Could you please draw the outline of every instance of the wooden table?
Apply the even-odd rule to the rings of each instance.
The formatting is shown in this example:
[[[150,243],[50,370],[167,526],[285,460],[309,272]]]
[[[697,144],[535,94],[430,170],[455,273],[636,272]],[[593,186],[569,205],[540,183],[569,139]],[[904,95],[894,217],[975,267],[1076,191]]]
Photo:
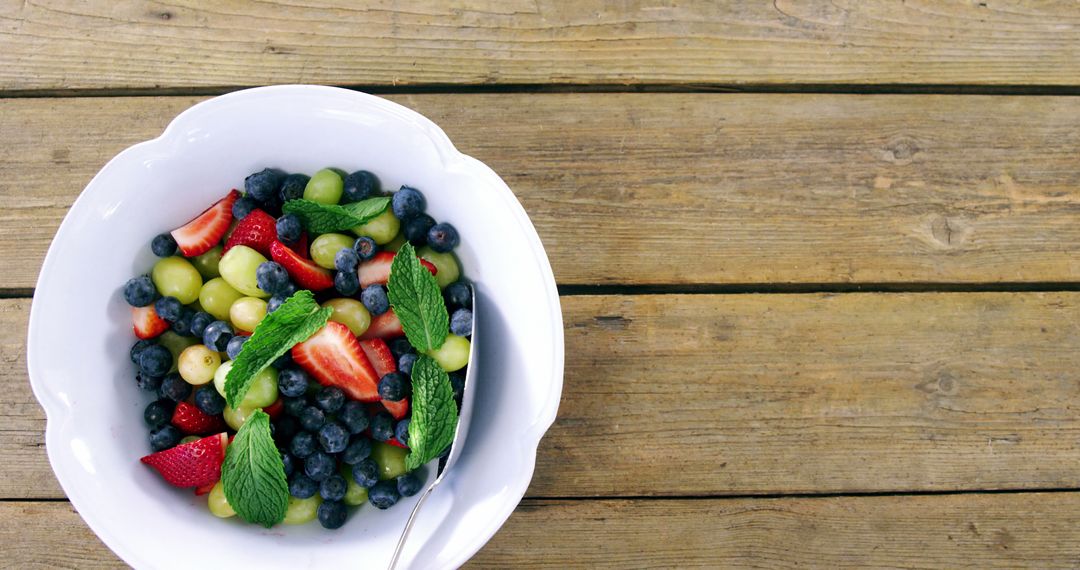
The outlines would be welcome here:
[[[773,2],[472,0],[447,8],[443,2],[380,2],[366,9],[324,0],[289,2],[0,1],[0,316],[0,566],[15,568],[95,568],[121,565],[74,513],[50,472],[43,447],[44,416],[29,391],[24,362],[25,325],[40,261],[65,211],[93,174],[117,151],[158,134],[177,113],[203,98],[246,86],[295,82],[343,85],[385,95],[436,120],[463,151],[485,161],[505,178],[530,214],[548,250],[563,297],[567,363],[561,413],[540,448],[535,479],[517,511],[471,566],[504,567],[1077,567],[1080,563],[1080,51],[1080,11],[1072,2],[996,1],[777,0]]]

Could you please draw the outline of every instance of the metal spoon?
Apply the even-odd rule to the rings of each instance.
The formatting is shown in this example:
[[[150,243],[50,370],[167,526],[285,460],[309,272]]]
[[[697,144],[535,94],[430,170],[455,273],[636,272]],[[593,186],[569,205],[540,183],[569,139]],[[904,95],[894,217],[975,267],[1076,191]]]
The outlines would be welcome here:
[[[439,460],[436,479],[422,492],[407,521],[400,537],[389,565],[389,570],[394,570],[397,566],[403,551],[405,543],[421,509],[427,499],[438,485],[444,480],[446,474],[460,456],[466,434],[468,430],[473,398],[473,387],[475,382],[477,335],[476,317],[477,311],[475,285],[472,294],[473,330],[470,339],[470,345],[469,362],[462,391],[462,402],[459,412],[459,417],[449,454]]]

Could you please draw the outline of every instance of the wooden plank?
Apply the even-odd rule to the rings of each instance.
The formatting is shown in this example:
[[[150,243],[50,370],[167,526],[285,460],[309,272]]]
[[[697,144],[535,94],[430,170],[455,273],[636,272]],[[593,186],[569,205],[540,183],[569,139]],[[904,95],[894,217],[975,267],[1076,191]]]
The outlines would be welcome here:
[[[650,94],[506,94],[498,95],[413,95],[392,97],[441,123],[462,150],[482,159],[505,177],[528,211],[548,249],[558,281],[563,284],[680,284],[1077,282],[1080,278],[1080,174],[1075,157],[1080,155],[1080,98],[1036,97]],[[0,164],[0,266],[5,267],[4,288],[32,288],[44,251],[68,205],[108,158],[130,144],[156,136],[173,116],[197,100],[189,98],[0,99],[0,129],[7,143],[7,159]]]
[[[563,298],[566,327],[566,380],[558,420],[543,440],[529,497],[668,496],[1080,488],[1080,408],[1080,352],[1080,293],[581,296]],[[26,301],[2,301],[0,315],[3,355],[11,364],[0,371],[0,409],[11,412],[0,416],[0,454],[11,459],[0,464],[0,498],[63,497],[52,477],[41,446],[42,419],[26,382],[21,348]]]
[[[1076,493],[1026,493],[1015,494],[708,500],[650,500],[524,501],[497,535],[466,567],[471,568],[716,568],[720,567],[905,568],[1075,568],[1080,560],[1080,499]],[[113,568],[124,566],[98,541],[67,503],[0,502],[0,557],[14,568]]]
[[[475,0],[449,5],[433,0],[407,3],[379,2],[361,7],[347,2],[325,0],[269,6],[261,2],[233,0],[201,4],[49,0],[5,3],[0,8],[0,90],[192,87],[301,83],[382,85],[561,84],[871,84],[1076,85],[1080,69],[1080,21],[1071,3],[991,0],[965,3],[865,1],[830,2],[690,2],[666,5],[640,0],[616,3],[555,0]]]

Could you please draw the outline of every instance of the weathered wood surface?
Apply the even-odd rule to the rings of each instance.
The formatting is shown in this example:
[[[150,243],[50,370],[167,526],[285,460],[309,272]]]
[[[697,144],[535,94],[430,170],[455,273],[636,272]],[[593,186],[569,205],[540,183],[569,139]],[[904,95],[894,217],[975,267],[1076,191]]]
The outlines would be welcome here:
[[[1080,496],[1074,493],[917,496],[693,500],[606,500],[572,501],[525,500],[494,539],[465,567],[469,568],[730,568],[1018,568],[1075,568],[1080,562]],[[89,530],[68,503],[0,502],[0,560],[9,568],[123,568],[122,564]]]
[[[535,222],[561,284],[785,284],[1073,282],[1080,280],[1080,131],[1080,99],[1045,97],[657,94],[469,94],[392,96],[443,124],[458,147],[488,163],[508,181]],[[3,288],[28,289],[34,285],[42,257],[66,209],[97,170],[124,147],[158,135],[170,119],[199,99],[157,98],[0,99],[0,129],[6,140],[6,157],[0,164],[0,266],[6,267]]]
[[[528,495],[535,497],[674,496],[1064,488],[1080,486],[1080,411],[1072,404],[1080,399],[1080,293],[923,294],[564,296],[567,355],[565,387],[559,417],[541,445],[536,475]],[[8,364],[1,372],[0,438],[0,498],[56,498],[64,496],[53,479],[42,446],[43,417],[29,390],[22,353],[27,301],[0,301],[0,353]]]
[[[1076,85],[1080,72],[1080,16],[1071,2],[999,1],[954,2],[869,0],[744,2],[661,2],[634,0],[614,4],[597,0],[473,0],[452,5],[437,1],[357,3],[325,0],[272,6],[255,1],[183,2],[90,2],[66,0],[7,1],[0,4],[0,90],[141,89],[241,86],[275,83],[313,83],[358,85],[623,84],[694,84],[759,85],[821,84]]]

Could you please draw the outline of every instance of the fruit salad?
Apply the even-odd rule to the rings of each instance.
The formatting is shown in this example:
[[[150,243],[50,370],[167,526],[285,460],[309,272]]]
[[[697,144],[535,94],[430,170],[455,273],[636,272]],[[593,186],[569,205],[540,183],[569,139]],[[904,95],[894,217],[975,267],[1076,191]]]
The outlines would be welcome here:
[[[318,523],[329,529],[340,528],[356,507],[386,509],[422,489],[425,464],[446,454],[453,442],[469,355],[472,326],[472,293],[453,252],[461,240],[455,227],[429,216],[422,191],[405,185],[395,192],[382,192],[377,176],[363,170],[347,174],[328,167],[309,176],[266,168],[245,178],[243,193],[234,189],[185,225],[154,237],[149,246],[158,259],[147,274],[134,277],[123,286],[137,339],[129,353],[135,368],[135,387],[150,396],[143,412],[151,453],[140,459],[170,485],[205,495],[210,513],[263,525]]]

